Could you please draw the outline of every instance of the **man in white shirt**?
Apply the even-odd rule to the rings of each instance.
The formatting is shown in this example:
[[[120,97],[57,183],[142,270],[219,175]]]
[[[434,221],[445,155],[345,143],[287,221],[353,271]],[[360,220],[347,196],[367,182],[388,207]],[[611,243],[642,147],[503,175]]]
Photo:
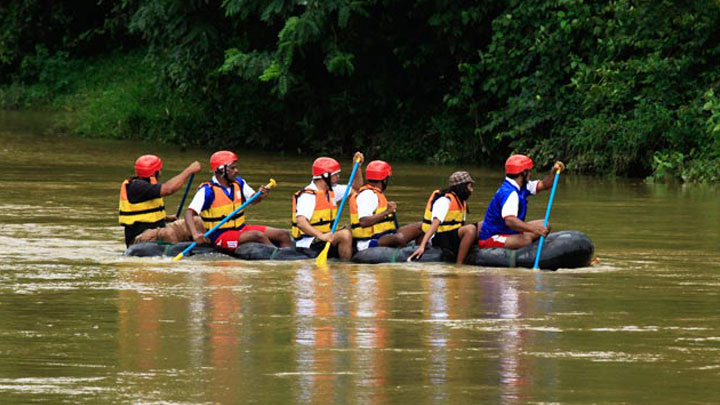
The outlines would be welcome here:
[[[196,243],[212,243],[221,249],[231,251],[237,248],[241,243],[256,242],[267,244],[274,244],[280,247],[288,247],[292,245],[287,231],[262,225],[251,225],[245,223],[244,209],[237,213],[207,238],[203,237],[204,231],[212,228],[256,193],[238,174],[236,153],[228,151],[218,151],[211,156],[210,164],[214,175],[211,181],[202,184],[198,189],[185,214],[186,221],[193,221],[188,226]],[[259,191],[263,194],[255,199],[252,204],[259,203],[269,191],[262,185]],[[204,230],[197,227],[194,219],[199,215],[202,220]]]
[[[332,244],[328,256],[339,257],[344,260],[350,260],[352,256],[352,236],[349,229],[339,229],[334,234],[330,232],[338,210],[337,202],[341,201],[347,190],[348,185],[338,185],[340,166],[336,160],[328,157],[322,157],[315,160],[312,167],[313,179],[311,183],[293,196],[293,213],[291,234],[295,242],[296,248],[309,248],[319,253],[328,241]],[[359,189],[363,183],[362,170],[358,170],[351,186],[353,191]],[[365,160],[362,153],[356,152],[353,158],[353,163],[359,159],[360,165]]]
[[[357,251],[361,251],[371,247],[381,246],[398,247],[404,246],[410,241],[421,235],[421,223],[418,222],[399,227],[396,215],[397,204],[393,201],[388,201],[384,193],[387,188],[392,172],[392,168],[386,161],[376,160],[368,164],[365,172],[367,183],[361,187],[357,194],[353,194],[350,199],[351,228]]]

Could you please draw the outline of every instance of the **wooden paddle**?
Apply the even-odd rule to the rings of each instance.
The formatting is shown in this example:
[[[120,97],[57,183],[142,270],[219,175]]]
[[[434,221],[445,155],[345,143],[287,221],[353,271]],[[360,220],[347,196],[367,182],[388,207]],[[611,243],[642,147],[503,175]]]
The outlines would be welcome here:
[[[210,235],[222,225],[230,219],[237,213],[242,210],[260,195],[263,193],[258,191],[244,203],[233,211],[217,224],[214,226],[202,236],[207,237]],[[180,260],[198,244],[194,242],[172,259],[175,261]],[[267,189],[271,189],[275,187],[277,183],[274,179],[270,179],[270,182],[265,186]]]
[[[544,221],[544,226],[547,227],[553,201],[560,173],[560,169],[556,173],[550,195]],[[541,236],[539,242],[538,248],[534,265],[532,270],[539,270],[539,265],[540,257],[543,245],[544,237],[545,236]]]
[[[343,198],[339,207],[337,215],[331,229],[331,235],[334,234],[342,212],[345,202],[352,187],[353,181],[359,165],[360,159],[358,158],[355,162],[350,177],[348,181],[348,185],[345,191]],[[327,258],[331,244],[329,240],[323,249],[316,259],[316,265],[322,267],[327,267]]]

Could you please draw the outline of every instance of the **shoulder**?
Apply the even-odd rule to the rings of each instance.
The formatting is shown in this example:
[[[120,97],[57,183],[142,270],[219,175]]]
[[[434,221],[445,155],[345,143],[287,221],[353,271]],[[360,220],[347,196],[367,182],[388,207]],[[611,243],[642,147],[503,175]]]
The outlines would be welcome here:
[[[529,181],[525,188],[528,193],[532,195],[535,195],[537,192],[538,186],[540,182],[539,180]]]
[[[152,184],[143,180],[131,180],[126,187],[128,199],[132,202],[143,201],[161,197],[162,183]]]
[[[371,189],[366,189],[361,191],[361,192],[357,194],[357,198],[358,204],[371,204],[373,203],[377,204],[378,199],[377,195],[375,191]]]

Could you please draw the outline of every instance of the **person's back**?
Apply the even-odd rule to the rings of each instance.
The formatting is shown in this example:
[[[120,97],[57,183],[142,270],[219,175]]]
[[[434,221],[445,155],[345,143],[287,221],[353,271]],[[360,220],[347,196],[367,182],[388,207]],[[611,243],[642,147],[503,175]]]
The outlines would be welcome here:
[[[120,192],[119,213],[119,223],[124,226],[125,240],[126,246],[133,244],[135,238],[146,230],[151,229],[160,228],[165,226],[166,214],[163,197],[160,194],[161,184],[158,184],[155,178],[133,177],[123,182]]]
[[[135,161],[135,176],[125,180],[121,185],[119,201],[119,224],[124,225],[125,242],[128,247],[134,243],[158,240],[169,241],[165,239],[174,241],[177,236],[173,233],[163,233],[157,230],[165,227],[166,223],[177,220],[176,216],[166,214],[163,197],[174,193],[180,189],[190,175],[199,171],[201,167],[198,162],[194,162],[179,174],[165,183],[159,183],[158,180],[161,174],[162,160],[156,155],[143,155]]]

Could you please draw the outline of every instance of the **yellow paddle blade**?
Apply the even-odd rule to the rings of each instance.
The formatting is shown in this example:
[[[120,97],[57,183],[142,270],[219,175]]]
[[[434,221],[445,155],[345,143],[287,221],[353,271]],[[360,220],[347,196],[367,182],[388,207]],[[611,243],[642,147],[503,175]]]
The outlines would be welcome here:
[[[324,249],[321,252],[317,257],[316,260],[316,265],[322,267],[326,267],[327,265],[327,258],[329,251],[329,250],[331,243],[327,242]]]
[[[179,254],[172,259],[174,261],[178,261],[180,260],[185,256],[181,253]]]

